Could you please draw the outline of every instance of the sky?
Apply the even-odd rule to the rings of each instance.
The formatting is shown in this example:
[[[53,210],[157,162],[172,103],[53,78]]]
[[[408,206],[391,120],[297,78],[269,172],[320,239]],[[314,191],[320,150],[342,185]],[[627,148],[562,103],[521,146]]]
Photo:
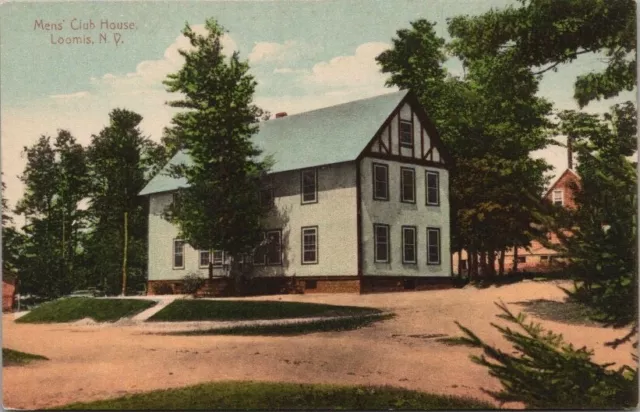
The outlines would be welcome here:
[[[478,14],[514,3],[508,0],[362,0],[254,1],[231,0],[227,1],[147,2],[11,2],[0,5],[0,118],[1,164],[10,208],[22,196],[23,187],[18,177],[27,163],[22,149],[35,143],[41,135],[55,136],[58,129],[68,129],[83,146],[108,123],[108,113],[115,108],[125,108],[143,115],[142,131],[157,142],[176,111],[164,103],[177,98],[165,91],[162,81],[168,73],[176,72],[183,62],[177,50],[189,46],[180,32],[187,21],[198,32],[208,17],[215,17],[228,31],[222,43],[226,52],[237,50],[249,63],[258,83],[255,96],[255,103],[272,113],[284,111],[292,114],[394,91],[384,85],[386,78],[376,65],[375,57],[389,47],[397,30],[408,27],[411,21],[422,18],[437,22],[438,33],[447,39],[446,19],[461,14]],[[598,56],[583,55],[580,59],[544,76],[539,94],[551,100],[557,109],[579,109],[573,98],[573,84],[577,76],[604,67]],[[533,155],[545,158],[559,175],[567,166],[565,148],[552,147]],[[616,98],[592,103],[586,107],[586,111],[601,113],[617,102],[635,99],[635,92],[625,92]],[[453,74],[461,74],[460,62],[452,60],[446,64]],[[80,43],[66,44],[71,37],[80,38]]]

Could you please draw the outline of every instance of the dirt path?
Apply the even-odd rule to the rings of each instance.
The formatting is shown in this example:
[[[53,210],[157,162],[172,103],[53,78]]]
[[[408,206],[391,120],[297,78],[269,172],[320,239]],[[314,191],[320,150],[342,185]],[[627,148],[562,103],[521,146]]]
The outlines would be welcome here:
[[[512,303],[534,299],[562,299],[564,293],[551,283],[526,282],[514,285],[483,290],[469,289],[366,295],[341,294],[327,295],[290,295],[255,299],[315,302],[377,307],[395,312],[398,317],[370,327],[350,332],[320,333],[296,337],[172,336],[148,335],[138,326],[76,326],[65,324],[39,325],[15,324],[11,315],[3,316],[3,346],[46,356],[51,361],[37,362],[25,367],[3,368],[4,406],[28,409],[52,407],[78,401],[88,401],[119,396],[129,393],[222,380],[260,380],[294,382],[391,385],[436,393],[473,396],[489,400],[478,388],[498,389],[499,385],[485,370],[469,361],[469,348],[445,346],[435,341],[438,336],[459,334],[453,321],[457,320],[487,340],[507,348],[496,331],[488,325],[499,311],[492,302],[502,300],[516,311],[520,308]],[[621,335],[622,331],[541,321],[576,345],[594,347],[597,361],[630,362],[630,345],[613,350],[602,344]]]

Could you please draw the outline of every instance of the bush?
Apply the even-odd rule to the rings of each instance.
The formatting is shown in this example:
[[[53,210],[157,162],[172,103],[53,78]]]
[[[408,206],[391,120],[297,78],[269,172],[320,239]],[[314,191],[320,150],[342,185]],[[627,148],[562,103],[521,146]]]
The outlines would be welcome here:
[[[204,285],[205,281],[199,275],[194,273],[191,273],[183,277],[182,284],[182,292],[186,294],[195,295],[200,288]]]
[[[504,388],[499,392],[483,390],[500,402],[523,402],[527,408],[540,409],[618,409],[634,407],[638,404],[638,384],[637,369],[633,369],[625,365],[617,369],[611,369],[612,364],[597,364],[592,361],[593,351],[585,347],[577,349],[563,340],[562,336],[545,330],[538,324],[533,323],[525,324],[526,317],[521,314],[515,316],[502,304],[498,304],[503,313],[497,316],[516,325],[526,333],[521,333],[510,328],[492,324],[514,347],[515,352],[510,354],[488,345],[468,329],[455,322],[466,336],[457,338],[450,338],[447,343],[464,345],[483,349],[482,356],[470,356],[474,362],[487,367],[491,375],[499,379]]]
[[[152,285],[152,288],[155,295],[171,295],[173,294],[173,290],[172,286],[166,283],[160,283]]]

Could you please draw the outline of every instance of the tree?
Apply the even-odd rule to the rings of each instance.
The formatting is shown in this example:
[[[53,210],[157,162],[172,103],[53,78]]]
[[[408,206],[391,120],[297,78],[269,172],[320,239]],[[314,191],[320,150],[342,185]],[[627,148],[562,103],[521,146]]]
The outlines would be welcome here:
[[[160,147],[142,134],[139,128],[142,117],[136,113],[123,109],[113,109],[109,115],[110,122],[98,135],[94,135],[88,151],[88,158],[91,181],[89,212],[93,225],[87,241],[87,263],[92,269],[91,280],[96,283],[107,281],[105,288],[108,293],[113,294],[120,292],[124,295],[126,291],[142,284],[146,280],[147,257],[146,239],[148,219],[146,201],[138,195],[149,179],[149,170],[157,170],[164,159]]]
[[[228,58],[224,56],[220,40],[225,30],[214,19],[208,19],[205,25],[207,32],[205,36],[196,34],[187,23],[183,32],[194,48],[189,51],[181,50],[180,54],[185,57],[185,65],[176,73],[170,74],[165,82],[168,92],[181,92],[184,99],[170,102],[170,106],[185,109],[174,116],[170,133],[175,148],[184,148],[190,155],[192,163],[175,166],[172,175],[186,178],[188,186],[179,193],[179,208],[175,205],[169,211],[170,219],[178,225],[182,237],[194,248],[205,250],[223,250],[237,262],[240,256],[249,254],[262,240],[262,222],[265,211],[258,201],[261,179],[268,169],[268,164],[257,159],[260,152],[252,143],[251,136],[258,131],[257,121],[263,112],[251,102],[257,82],[248,73],[248,64],[240,59],[236,51]]]
[[[450,196],[452,212],[452,243],[454,250],[467,249],[471,256],[470,274],[477,274],[479,265],[490,275],[494,273],[495,263],[498,254],[503,256],[507,248],[529,245],[531,240],[543,235],[542,231],[531,229],[529,222],[542,223],[546,213],[540,200],[545,181],[543,173],[550,168],[544,161],[530,159],[530,152],[541,149],[551,142],[546,132],[550,125],[546,117],[551,111],[552,104],[536,96],[539,83],[527,67],[512,71],[514,56],[505,55],[468,59],[462,56],[466,74],[464,78],[452,76],[443,67],[446,57],[446,43],[436,35],[433,24],[423,19],[411,23],[411,29],[398,30],[392,48],[377,57],[383,72],[392,74],[386,84],[413,89],[434,122],[453,157],[455,166],[450,171]]]
[[[21,284],[23,292],[40,294],[45,296],[54,297],[67,293],[84,282],[75,270],[78,259],[79,233],[84,223],[84,215],[77,205],[86,195],[87,178],[84,149],[68,131],[60,130],[52,145],[50,136],[43,136],[30,148],[24,147],[28,162],[21,179],[25,186],[25,194],[16,207],[16,212],[25,216],[26,223],[24,230],[26,237],[24,270],[21,270]]]
[[[571,111],[561,113],[561,130],[574,141],[574,146],[578,156],[578,172],[581,177],[581,184],[575,195],[576,210],[573,214],[570,228],[572,235],[564,239],[569,257],[572,263],[571,270],[577,282],[572,295],[599,311],[601,320],[618,326],[630,324],[637,318],[637,186],[636,164],[627,159],[635,153],[637,126],[635,105],[631,102],[612,106],[610,113],[601,116]]]
[[[636,2],[632,0],[519,0],[520,7],[509,6],[501,10],[493,10],[477,16],[457,16],[449,21],[449,30],[454,39],[451,47],[465,60],[508,54],[514,56],[514,62],[520,66],[534,68],[537,75],[556,69],[558,65],[576,60],[581,54],[600,53],[606,60],[606,68],[602,71],[579,76],[575,84],[574,96],[581,107],[596,99],[614,97],[624,90],[633,90],[636,84]]]
[[[24,235],[15,229],[13,219],[7,212],[9,211],[7,199],[4,194],[6,191],[6,184],[2,181],[2,242],[2,275],[3,279],[14,279],[18,274],[20,266],[20,258],[23,253],[24,239]]]

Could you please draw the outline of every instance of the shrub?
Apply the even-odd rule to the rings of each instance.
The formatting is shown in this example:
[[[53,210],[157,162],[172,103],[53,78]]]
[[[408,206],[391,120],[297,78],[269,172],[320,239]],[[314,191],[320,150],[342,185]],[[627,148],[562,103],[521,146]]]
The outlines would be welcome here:
[[[204,279],[199,276],[199,274],[191,273],[183,277],[182,284],[182,293],[193,295],[195,296],[197,292],[204,284]]]
[[[543,329],[539,324],[531,323],[525,324],[526,317],[521,314],[516,316],[509,311],[504,304],[497,304],[503,313],[497,316],[516,325],[526,333],[521,333],[510,328],[492,324],[514,347],[513,355],[488,345],[468,329],[455,322],[466,336],[457,338],[450,338],[447,343],[465,345],[483,349],[482,356],[470,356],[474,362],[487,367],[491,375],[499,379],[503,387],[501,391],[484,391],[500,402],[524,402],[527,408],[540,409],[612,409],[635,407],[638,401],[638,384],[637,369],[633,369],[625,365],[617,369],[611,369],[612,364],[597,364],[592,361],[593,351],[585,347],[577,349],[564,341],[561,335]]]
[[[173,290],[172,286],[166,283],[160,283],[152,285],[152,288],[155,295],[171,295],[173,294]]]

